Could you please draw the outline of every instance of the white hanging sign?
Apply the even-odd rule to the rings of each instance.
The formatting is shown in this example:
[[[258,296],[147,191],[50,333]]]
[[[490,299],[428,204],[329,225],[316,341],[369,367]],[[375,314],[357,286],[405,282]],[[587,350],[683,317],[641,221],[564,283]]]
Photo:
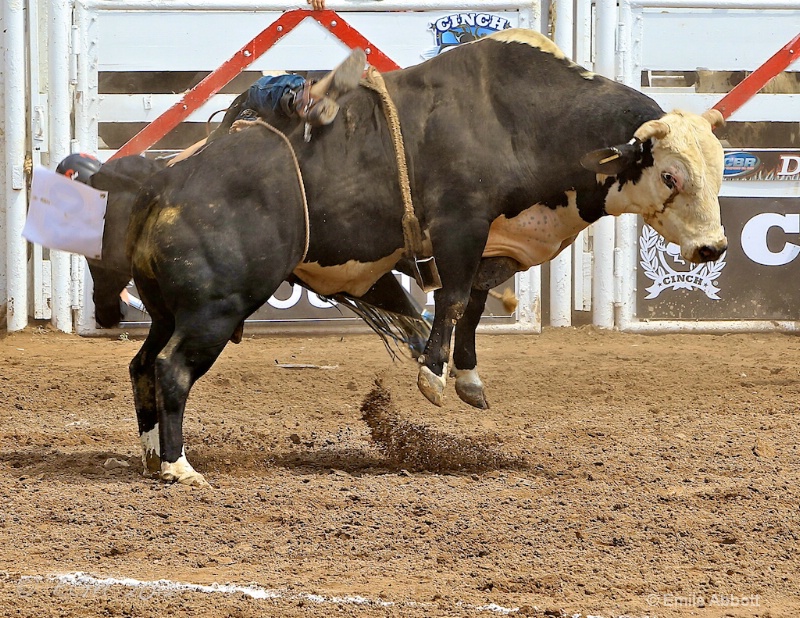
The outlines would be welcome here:
[[[97,190],[87,185],[70,179],[61,174],[40,167],[35,168],[31,187],[30,202],[27,218],[22,234],[27,240],[49,248],[83,255],[90,258],[100,259],[102,252],[102,240],[107,199],[107,192]]]

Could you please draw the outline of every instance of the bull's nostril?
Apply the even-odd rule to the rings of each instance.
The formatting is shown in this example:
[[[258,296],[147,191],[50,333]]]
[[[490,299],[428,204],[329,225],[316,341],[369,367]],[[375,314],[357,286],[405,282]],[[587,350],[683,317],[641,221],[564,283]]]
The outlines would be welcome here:
[[[727,248],[727,246],[717,248],[706,245],[699,248],[698,254],[702,262],[706,262],[716,260]]]

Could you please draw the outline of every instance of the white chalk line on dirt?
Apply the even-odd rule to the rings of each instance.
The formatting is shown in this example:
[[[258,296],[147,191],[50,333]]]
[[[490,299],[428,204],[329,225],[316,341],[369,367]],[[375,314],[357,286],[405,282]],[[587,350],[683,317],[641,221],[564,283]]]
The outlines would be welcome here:
[[[344,604],[381,607],[411,607],[424,608],[434,604],[422,602],[407,602],[397,603],[358,596],[327,596],[310,593],[290,593],[272,589],[268,589],[255,585],[244,586],[214,583],[209,585],[178,582],[164,579],[148,581],[129,578],[98,577],[82,572],[72,572],[45,576],[29,575],[20,577],[19,584],[53,582],[61,586],[70,586],[78,588],[109,588],[114,586],[146,591],[152,594],[167,594],[189,592],[197,592],[207,594],[242,594],[257,600],[274,600],[307,601],[319,604]],[[494,603],[480,606],[458,602],[458,607],[475,611],[483,611],[506,615],[517,613],[519,608],[507,608]],[[595,616],[586,616],[586,618],[602,618]],[[578,615],[572,618],[582,618]]]

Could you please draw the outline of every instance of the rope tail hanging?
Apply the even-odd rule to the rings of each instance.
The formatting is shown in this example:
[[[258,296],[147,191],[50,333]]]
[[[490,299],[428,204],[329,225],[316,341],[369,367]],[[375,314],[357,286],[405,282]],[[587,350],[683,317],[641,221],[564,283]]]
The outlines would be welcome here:
[[[388,124],[397,161],[399,182],[404,210],[402,223],[405,248],[405,257],[413,264],[415,280],[423,291],[428,292],[441,288],[442,284],[434,258],[426,255],[423,249],[423,239],[420,225],[415,213],[412,201],[406,155],[397,110],[387,90],[383,77],[374,67],[370,66],[362,85],[374,91],[378,94]]]
[[[397,110],[387,90],[383,77],[375,67],[369,65],[365,80],[361,83],[376,92],[379,96],[387,121],[392,139],[397,161],[399,182],[404,209],[404,214],[402,222],[406,253],[406,257],[410,259],[423,255],[421,227],[415,214],[411,196],[410,184],[405,149]]]

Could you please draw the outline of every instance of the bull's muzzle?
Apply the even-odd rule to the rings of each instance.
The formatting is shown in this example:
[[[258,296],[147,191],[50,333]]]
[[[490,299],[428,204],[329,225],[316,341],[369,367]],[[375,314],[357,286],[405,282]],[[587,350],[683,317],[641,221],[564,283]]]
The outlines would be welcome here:
[[[694,249],[691,256],[687,256],[689,260],[694,263],[703,263],[717,260],[727,249],[727,239],[725,239],[715,244],[704,244]]]

